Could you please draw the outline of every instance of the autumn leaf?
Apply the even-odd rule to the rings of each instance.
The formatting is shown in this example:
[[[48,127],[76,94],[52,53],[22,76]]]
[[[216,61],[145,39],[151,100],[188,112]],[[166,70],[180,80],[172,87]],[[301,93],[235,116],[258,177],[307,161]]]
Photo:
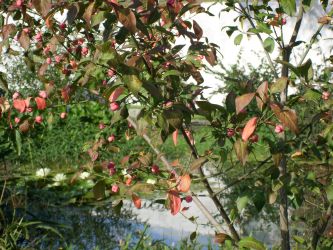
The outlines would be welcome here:
[[[21,113],[23,113],[24,112],[26,108],[26,104],[25,100],[21,99],[16,99],[13,101],[13,105],[16,110],[17,110]]]
[[[295,110],[290,109],[286,107],[285,107],[282,109],[278,104],[274,103],[273,103],[270,105],[272,110],[276,116],[284,126],[289,128],[292,131],[297,134],[299,131],[298,127],[297,116]]]
[[[125,88],[123,87],[119,87],[115,89],[111,94],[109,98],[109,102],[112,103],[116,101],[117,101],[118,97],[124,92]]]
[[[189,191],[191,183],[191,178],[189,174],[185,174],[185,175],[179,177],[179,182],[177,187],[178,191],[183,192],[185,193]]]
[[[49,12],[52,6],[51,5],[51,0],[32,0],[32,4],[35,9],[41,14],[42,14],[43,17],[47,16],[47,15]]]
[[[256,92],[257,94],[256,99],[258,108],[262,111],[264,106],[267,102],[269,100],[268,93],[268,82],[266,81],[264,81],[258,88]]]
[[[26,51],[29,48],[30,44],[30,40],[29,35],[25,32],[24,31],[22,32],[21,33],[19,37],[19,42],[23,49],[24,48]]]
[[[171,190],[168,192],[168,196],[171,212],[172,215],[175,215],[180,211],[181,207],[181,198],[179,197],[179,193],[175,190]]]
[[[132,200],[136,208],[140,209],[141,207],[142,206],[140,197],[133,193],[132,196]]]
[[[245,142],[240,139],[239,139],[234,143],[234,147],[236,154],[236,155],[239,160],[244,166],[247,161],[248,157],[248,155],[247,142]]]
[[[173,132],[172,136],[173,142],[175,146],[177,146],[178,140],[178,130],[177,129]]]
[[[23,133],[25,133],[29,131],[30,127],[29,121],[27,118],[26,121],[25,119],[19,127],[19,131]]]
[[[252,135],[256,128],[258,117],[254,117],[250,119],[245,126],[242,133],[242,137],[243,141],[247,141],[250,136]]]
[[[118,8],[116,10],[117,17],[120,23],[122,23],[124,27],[130,31],[131,33],[135,33],[137,31],[136,22],[137,22],[136,19],[135,15],[131,9],[127,8],[122,9]]]
[[[239,114],[252,100],[255,95],[255,93],[248,93],[241,96],[237,97],[236,96],[235,102],[236,110],[236,114]]]
[[[90,149],[87,151],[92,161],[96,161],[99,155],[97,151]]]
[[[199,25],[194,19],[193,22],[193,29],[197,39],[200,40],[203,34],[203,30],[202,29]]]
[[[44,110],[46,107],[46,101],[45,99],[40,97],[36,97],[35,100],[35,101],[37,105],[37,109],[40,110]]]

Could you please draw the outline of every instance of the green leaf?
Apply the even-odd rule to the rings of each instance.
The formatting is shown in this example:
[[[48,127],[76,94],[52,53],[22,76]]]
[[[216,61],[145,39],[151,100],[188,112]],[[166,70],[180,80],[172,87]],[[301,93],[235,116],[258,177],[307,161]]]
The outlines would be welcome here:
[[[279,1],[282,8],[285,13],[290,16],[294,16],[294,15],[296,12],[296,1],[294,0],[281,0]]]
[[[330,203],[333,203],[333,184],[332,184],[326,188],[326,191],[327,197]]]
[[[202,165],[208,161],[206,157],[201,157],[197,159],[196,159],[191,163],[190,167],[190,171],[193,171],[201,167]]]
[[[93,191],[94,197],[96,200],[100,200],[104,198],[105,196],[105,181],[101,181],[97,182],[93,188]]]
[[[252,237],[248,237],[241,239],[238,243],[238,244],[240,248],[245,248],[257,250],[266,250],[266,247],[259,241]]]
[[[277,93],[283,92],[287,86],[288,80],[288,78],[286,77],[282,77],[278,79],[277,78],[276,82],[271,85],[270,90],[270,91],[272,94]]]
[[[16,142],[17,150],[18,155],[20,156],[22,151],[22,140],[20,132],[17,130],[15,132],[15,138]]]
[[[139,91],[140,91],[143,84],[142,82],[137,75],[125,75],[123,78],[125,83],[129,89],[134,95],[138,95]]]
[[[248,157],[248,155],[247,142],[245,142],[241,139],[239,139],[234,143],[234,147],[236,154],[236,155],[238,159],[244,166],[247,161]]]
[[[166,77],[171,76],[181,76],[181,72],[177,70],[170,70],[166,72],[165,72],[162,77],[162,79],[163,81]]]
[[[269,37],[265,39],[264,43],[264,47],[267,52],[272,53],[274,50],[275,43],[273,39]]]
[[[321,99],[321,95],[322,95],[318,90],[312,89],[308,89],[303,96],[304,99],[308,101],[319,101]]]
[[[249,201],[249,197],[247,196],[241,196],[243,197],[238,197],[237,201],[236,202],[237,208],[240,213],[247,205]]]
[[[239,34],[235,37],[234,42],[235,45],[240,45],[241,42],[243,38],[243,34]]]
[[[92,16],[91,21],[91,26],[93,27],[97,25],[98,25],[104,21],[106,17],[105,16],[106,12],[105,14],[105,11],[99,11],[98,13]]]

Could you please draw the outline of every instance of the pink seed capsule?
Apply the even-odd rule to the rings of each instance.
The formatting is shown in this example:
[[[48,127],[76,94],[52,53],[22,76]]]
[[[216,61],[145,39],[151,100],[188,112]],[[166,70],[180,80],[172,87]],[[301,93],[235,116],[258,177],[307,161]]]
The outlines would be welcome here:
[[[118,193],[119,191],[119,186],[115,184],[111,186],[113,187],[111,189],[113,193]]]
[[[284,128],[283,125],[279,124],[277,126],[276,124],[275,131],[275,132],[279,134],[280,133],[284,132]]]
[[[36,116],[35,118],[35,122],[40,124],[40,122],[41,124],[43,120],[42,116]]]

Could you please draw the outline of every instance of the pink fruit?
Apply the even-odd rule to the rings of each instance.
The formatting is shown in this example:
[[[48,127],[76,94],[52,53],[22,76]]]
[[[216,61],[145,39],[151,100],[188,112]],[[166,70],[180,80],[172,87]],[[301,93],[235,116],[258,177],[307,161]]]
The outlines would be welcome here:
[[[41,124],[43,120],[42,116],[36,116],[35,118],[35,122],[40,124],[40,122]]]
[[[28,107],[26,110],[26,112],[30,113],[33,112],[33,108],[32,107]]]
[[[55,59],[56,63],[60,63],[62,58],[62,57],[58,55],[54,57],[56,58]]]
[[[118,193],[119,191],[119,186],[115,184],[111,186],[113,187],[111,189],[113,193]]]
[[[277,126],[276,124],[275,131],[275,132],[279,134],[280,133],[284,132],[284,128],[283,125],[279,124]]]
[[[185,197],[185,201],[188,203],[192,202],[193,199],[192,196],[189,195]]]
[[[85,56],[88,54],[89,50],[87,47],[83,47],[81,51],[81,53],[84,57]]]
[[[283,25],[285,25],[287,23],[286,18],[282,18],[281,23]]]
[[[107,73],[109,77],[113,77],[116,73],[114,69],[113,68],[109,68],[111,69],[108,69]]]
[[[152,173],[156,174],[160,173],[158,172],[160,171],[158,166],[157,165],[153,165],[151,168]]]
[[[116,169],[114,168],[110,168],[109,171],[109,173],[111,176],[115,174],[116,173]]]
[[[233,137],[235,134],[235,130],[231,128],[228,128],[227,131],[227,136],[229,137]]]
[[[51,50],[50,46],[46,46],[43,50],[43,52],[45,55],[50,52],[50,48]]]
[[[43,41],[42,40],[42,34],[43,33],[39,32],[35,35],[35,40],[39,42]]]
[[[105,80],[103,80],[102,83],[103,86],[107,85],[107,81]]]
[[[326,91],[325,90],[322,94],[322,99],[324,100],[328,100],[330,96],[330,92]]]
[[[110,136],[109,136],[107,140],[109,141],[107,142],[111,142],[110,143],[114,141],[115,141],[115,137],[116,136],[112,135]]]
[[[120,105],[116,102],[112,102],[111,104],[110,102],[110,107],[111,111],[117,111],[120,107]]]
[[[109,162],[107,167],[109,168],[107,169],[114,169],[115,167],[115,163],[112,161]]]
[[[61,30],[65,30],[67,26],[66,23],[61,23],[59,26],[59,27]]]
[[[106,127],[104,123],[100,123],[99,125],[99,129],[102,130]]]
[[[65,119],[67,117],[67,113],[66,112],[62,112],[60,115],[60,116],[61,119]]]
[[[22,7],[23,4],[23,0],[16,0],[16,4],[15,2],[16,7],[20,7],[18,8]]]
[[[254,143],[258,142],[259,138],[260,137],[256,134],[252,135],[249,139],[252,143]]]
[[[39,96],[42,98],[46,99],[48,96],[46,91],[44,90],[43,90],[39,92]]]
[[[15,118],[14,120],[16,124],[20,123],[20,118],[16,117]]]
[[[23,31],[28,34],[29,32],[30,34],[30,29],[28,28],[23,28]]]
[[[49,66],[52,62],[52,60],[49,56],[46,60],[46,62]]]
[[[14,100],[20,97],[20,93],[16,92],[15,92],[12,97]]]

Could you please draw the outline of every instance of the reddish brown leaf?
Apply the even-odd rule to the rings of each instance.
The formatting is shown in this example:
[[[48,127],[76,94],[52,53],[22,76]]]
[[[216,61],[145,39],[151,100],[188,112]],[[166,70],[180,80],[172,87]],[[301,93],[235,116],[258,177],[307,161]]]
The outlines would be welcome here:
[[[264,106],[267,102],[269,98],[268,97],[268,83],[269,82],[265,81],[258,87],[256,94],[257,93],[256,99],[258,108],[262,111]]]
[[[180,211],[181,207],[181,198],[179,197],[179,193],[175,190],[171,190],[168,192],[168,196],[171,212],[172,215],[175,215]]]
[[[172,136],[174,145],[177,146],[178,140],[178,130],[177,129],[173,132]]]
[[[119,22],[123,24],[123,26],[127,29],[132,33],[134,33],[137,31],[136,22],[136,18],[134,13],[129,8],[125,8],[123,9],[117,8],[116,12]]]
[[[242,137],[243,141],[247,141],[250,136],[252,135],[256,128],[258,117],[254,117],[250,119],[245,126],[242,133]]]
[[[21,113],[23,113],[24,112],[26,108],[26,104],[25,100],[21,99],[16,99],[13,101],[13,105],[16,110],[17,110]]]
[[[61,95],[65,102],[68,102],[70,98],[70,94],[71,90],[70,86],[65,86],[67,87],[62,88],[61,93]]]
[[[6,40],[11,34],[15,32],[16,29],[14,24],[9,24],[2,26],[2,31],[1,29],[3,40]]]
[[[234,147],[236,154],[237,157],[240,161],[244,166],[248,158],[248,155],[247,142],[245,142],[240,139],[239,139],[234,143]]]
[[[193,22],[193,29],[197,39],[200,40],[203,34],[203,30],[202,29],[199,25],[194,19]]]
[[[295,110],[290,109],[286,107],[285,107],[282,109],[278,104],[274,103],[273,103],[270,105],[272,110],[276,116],[284,126],[289,128],[292,131],[297,134],[299,131],[298,127],[297,116]]]
[[[83,17],[86,22],[88,26],[89,27],[90,27],[90,23],[94,7],[95,2],[91,2],[87,8],[86,8],[84,13],[83,16]]]
[[[122,166],[124,166],[129,162],[130,156],[128,155],[126,156],[124,156],[120,162]]]
[[[185,193],[189,191],[191,183],[191,178],[189,174],[185,174],[185,175],[179,177],[179,182],[177,187],[178,191],[183,192]]]
[[[37,109],[40,110],[44,110],[46,107],[46,101],[45,99],[40,97],[36,97],[35,100],[35,101],[37,105]]]
[[[19,38],[19,42],[24,49],[27,50],[29,48],[30,44],[30,39],[27,33],[23,31],[23,33],[22,31]]]
[[[205,57],[208,63],[212,66],[216,65],[217,63],[216,49],[214,48],[212,48],[206,52],[208,54]]]
[[[90,149],[87,151],[92,161],[96,161],[99,155],[98,152],[91,149]]]
[[[20,124],[19,129],[20,132],[25,133],[29,131],[30,125],[28,119],[25,120]]]
[[[119,87],[115,89],[111,94],[109,98],[109,102],[112,103],[116,101],[117,101],[118,97],[124,92],[125,88],[123,87]]]
[[[323,24],[329,24],[332,20],[332,18],[328,16],[322,16],[324,17],[321,17],[318,19],[318,23]]]
[[[39,68],[38,72],[39,76],[43,76],[44,75],[46,70],[47,70],[48,66],[48,65],[49,64],[46,63],[42,64],[43,65]]]
[[[133,193],[132,196],[132,200],[136,208],[140,209],[141,207],[142,206],[140,197]]]
[[[48,14],[52,6],[51,5],[51,0],[32,0],[32,4],[33,6],[37,11],[38,12],[44,17]]]
[[[239,114],[252,100],[255,95],[255,93],[248,93],[241,96],[237,97],[236,98],[235,102],[236,108],[236,114]]]
[[[227,234],[221,233],[217,233],[219,234],[216,234],[214,238],[214,242],[219,244],[223,244],[225,241],[229,236]]]

